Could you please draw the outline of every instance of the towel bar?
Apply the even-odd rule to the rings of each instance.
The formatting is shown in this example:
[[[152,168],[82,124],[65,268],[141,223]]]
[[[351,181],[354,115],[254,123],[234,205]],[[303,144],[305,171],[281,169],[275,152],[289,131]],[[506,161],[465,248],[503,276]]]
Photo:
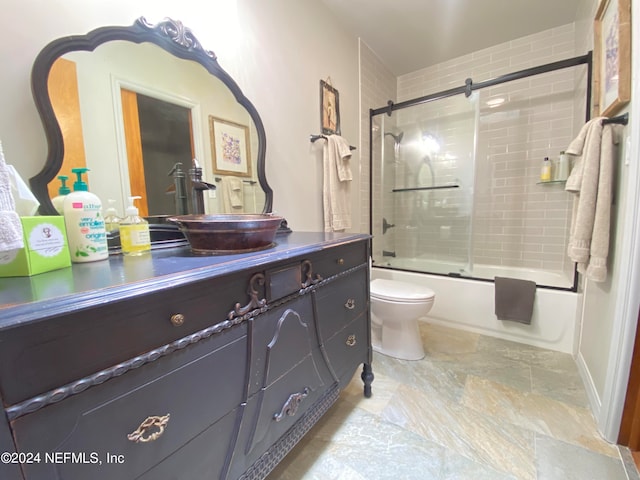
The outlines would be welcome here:
[[[312,135],[314,134],[310,135],[310,140],[312,143],[320,139],[325,139],[326,141],[327,137],[324,135]],[[356,150],[356,147],[349,145],[350,150]]]
[[[616,124],[627,125],[628,123],[628,113],[615,117],[613,117],[602,120],[602,125],[611,124]]]
[[[251,185],[253,185],[257,183],[255,180],[243,180],[242,179],[243,183],[247,183]],[[214,177],[214,180],[217,182],[219,182],[223,179],[220,177]]]

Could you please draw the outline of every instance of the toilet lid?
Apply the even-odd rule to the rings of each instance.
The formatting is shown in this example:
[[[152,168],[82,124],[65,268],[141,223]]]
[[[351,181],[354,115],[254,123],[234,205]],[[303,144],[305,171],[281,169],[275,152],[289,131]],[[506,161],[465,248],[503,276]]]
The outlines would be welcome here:
[[[384,300],[404,300],[413,301],[434,299],[435,292],[428,288],[410,283],[395,280],[379,279],[374,279],[370,285],[371,295]]]

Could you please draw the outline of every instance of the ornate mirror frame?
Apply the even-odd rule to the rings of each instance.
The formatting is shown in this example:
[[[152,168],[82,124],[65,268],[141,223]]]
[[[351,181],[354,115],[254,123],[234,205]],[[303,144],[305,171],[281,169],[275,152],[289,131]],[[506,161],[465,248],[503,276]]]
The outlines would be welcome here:
[[[265,168],[266,134],[260,116],[251,102],[246,98],[237,84],[220,66],[214,53],[204,49],[191,31],[180,22],[168,18],[155,25],[148,22],[144,17],[140,17],[133,25],[128,27],[108,26],[95,29],[84,35],[74,35],[60,38],[49,43],[36,57],[32,70],[31,80],[32,94],[44,128],[48,143],[48,153],[46,161],[41,171],[29,180],[32,191],[40,202],[40,213],[46,215],[57,215],[48,191],[48,185],[56,176],[62,166],[64,155],[64,139],[49,96],[48,87],[49,74],[53,64],[61,56],[72,51],[92,51],[102,44],[116,40],[123,40],[138,44],[148,42],[156,45],[176,57],[197,62],[229,88],[238,103],[246,109],[255,125],[258,141],[257,164],[257,175],[259,183],[265,195],[264,213],[272,212],[273,192],[266,179]]]

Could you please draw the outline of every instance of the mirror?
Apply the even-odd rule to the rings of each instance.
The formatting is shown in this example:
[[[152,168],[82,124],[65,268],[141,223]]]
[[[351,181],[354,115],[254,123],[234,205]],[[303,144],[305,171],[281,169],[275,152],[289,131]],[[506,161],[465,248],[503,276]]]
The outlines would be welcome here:
[[[182,213],[269,213],[272,209],[272,193],[265,176],[266,137],[260,116],[232,78],[220,67],[213,52],[204,50],[190,30],[177,21],[168,19],[153,26],[142,17],[129,27],[102,27],[81,36],[69,36],[53,41],[43,49],[35,60],[32,72],[32,93],[43,123],[49,146],[48,156],[42,170],[30,180],[32,191],[41,203],[40,213],[57,214],[52,202],[61,184],[57,176],[68,176],[67,186],[71,187],[75,178],[70,168],[87,166],[89,189],[101,199],[105,211],[109,200],[113,200],[117,211],[122,214],[130,196],[141,196],[140,211],[143,216],[159,216]],[[170,172],[177,163],[187,178],[194,167],[201,168],[203,184],[211,188],[202,192],[205,212],[177,212],[175,175]]]

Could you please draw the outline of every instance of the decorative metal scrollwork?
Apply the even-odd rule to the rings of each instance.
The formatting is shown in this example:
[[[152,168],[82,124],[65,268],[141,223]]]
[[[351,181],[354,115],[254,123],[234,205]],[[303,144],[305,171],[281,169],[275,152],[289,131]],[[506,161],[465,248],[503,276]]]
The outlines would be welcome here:
[[[140,17],[136,22],[145,28],[159,33],[165,36],[172,41],[188,49],[189,50],[200,51],[209,57],[215,60],[216,56],[213,51],[205,50],[190,29],[186,27],[179,21],[168,18],[155,25],[148,22],[144,17]]]
[[[170,414],[163,416],[153,416],[147,417],[135,431],[127,435],[128,440],[137,443],[145,443],[153,441],[160,437],[164,432],[166,426],[170,418]]]
[[[308,260],[304,260],[301,265],[304,281],[302,284],[302,288],[306,288],[312,285],[315,285],[323,280],[321,276],[316,274],[314,278],[312,263]]]
[[[266,298],[258,299],[259,292],[257,287],[265,284],[265,275],[261,273],[256,273],[250,278],[249,285],[247,292],[250,298],[249,303],[243,307],[239,302],[235,304],[234,310],[230,311],[227,316],[228,320],[233,320],[234,318],[243,316],[252,310],[265,307],[266,303]]]
[[[285,416],[294,416],[297,412],[299,406],[303,399],[307,397],[309,393],[309,388],[305,388],[302,392],[291,394],[287,400],[284,404],[280,412],[275,414],[273,418],[277,422],[281,421]]]

